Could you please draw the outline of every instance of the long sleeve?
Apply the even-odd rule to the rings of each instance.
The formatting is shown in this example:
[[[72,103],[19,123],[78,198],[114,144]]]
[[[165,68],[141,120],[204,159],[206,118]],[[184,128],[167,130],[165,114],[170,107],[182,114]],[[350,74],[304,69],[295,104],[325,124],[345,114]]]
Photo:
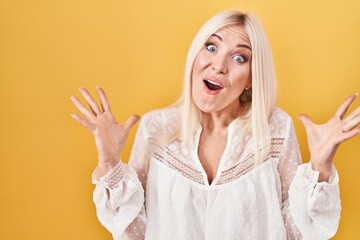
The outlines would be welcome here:
[[[144,199],[144,195],[143,190],[136,173],[132,168],[120,162],[103,177],[97,180],[97,170],[94,171],[93,176],[93,181],[96,186],[93,195],[93,200],[95,204],[98,218],[102,224],[113,236],[114,240],[123,239],[129,233],[128,228],[137,218],[146,222],[145,216],[141,217],[144,213],[143,209]]]
[[[93,182],[96,186],[94,191],[93,198],[96,208],[98,219],[102,224],[113,236],[115,240],[122,239],[143,240],[146,228],[146,217],[144,201],[144,190],[146,185],[147,175],[147,169],[149,158],[149,147],[147,129],[146,124],[148,117],[145,115],[140,123],[135,139],[130,158],[129,164],[125,164],[121,161],[111,170],[104,176],[99,178],[97,168],[92,175]]]
[[[319,172],[312,170],[311,163],[301,164],[301,157],[297,140],[293,124],[290,122],[287,127],[288,128],[286,142],[280,156],[278,170],[279,170],[282,186],[282,200],[283,204],[282,211],[287,233],[287,239],[312,239],[317,240],[330,238],[336,233],[339,223],[341,207],[340,202],[338,182],[338,176],[335,168],[333,168],[332,178],[327,182],[318,182]]]

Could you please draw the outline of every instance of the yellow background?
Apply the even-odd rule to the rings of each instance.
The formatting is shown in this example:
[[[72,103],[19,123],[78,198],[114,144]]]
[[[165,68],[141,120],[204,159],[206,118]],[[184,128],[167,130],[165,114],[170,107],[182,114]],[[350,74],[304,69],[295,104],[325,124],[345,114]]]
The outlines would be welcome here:
[[[186,52],[194,35],[204,21],[218,12],[230,8],[253,12],[263,22],[273,48],[279,85],[279,105],[294,118],[304,161],[309,157],[304,129],[296,115],[305,112],[317,122],[323,122],[333,114],[341,102],[351,93],[360,91],[360,0],[339,1],[323,0],[316,1],[206,0],[136,0],[132,1],[112,0],[0,0],[0,101],[1,105],[0,138],[0,239],[8,240],[17,239],[111,239],[111,235],[98,222],[92,200],[93,187],[90,176],[97,162],[94,142],[91,135],[69,116],[76,110],[69,99],[71,95],[79,96],[78,87],[83,86],[95,93],[95,86],[100,85],[106,90],[117,118],[122,121],[134,113],[143,114],[151,109],[163,107],[175,101],[180,94]],[[339,231],[334,239],[360,239],[359,227],[360,205],[360,136],[340,146],[335,162],[339,172],[343,211]],[[133,130],[123,155],[124,160],[128,157],[135,131]]]

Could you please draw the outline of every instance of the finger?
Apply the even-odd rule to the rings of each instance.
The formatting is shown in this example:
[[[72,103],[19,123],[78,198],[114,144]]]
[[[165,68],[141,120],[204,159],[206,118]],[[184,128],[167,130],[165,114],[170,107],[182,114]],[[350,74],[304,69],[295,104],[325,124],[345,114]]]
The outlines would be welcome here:
[[[310,132],[312,128],[313,124],[314,125],[312,121],[309,116],[305,114],[302,114],[298,116],[298,118],[303,124],[305,128],[306,132]]]
[[[81,87],[79,89],[82,95],[83,95],[87,102],[91,110],[94,114],[95,115],[97,115],[101,113],[101,112],[96,102],[85,88]]]
[[[340,136],[338,140],[338,144],[340,144],[340,143],[345,141],[351,138],[356,136],[356,135],[360,134],[360,129],[356,128],[355,128],[350,131],[344,133]]]
[[[106,111],[110,111],[111,113],[111,110],[109,102],[104,91],[101,87],[97,87],[97,90],[100,98],[102,110],[105,112]]]
[[[346,122],[343,127],[343,131],[347,132],[348,131],[354,128],[358,125],[360,124],[360,115],[358,115],[358,116]]]
[[[344,119],[344,123],[348,123],[347,122],[352,120],[352,119],[357,117],[360,116],[360,106],[358,107],[352,112]]]
[[[140,116],[136,115],[132,115],[132,116],[128,118],[128,119],[125,123],[125,129],[129,131],[130,131],[130,130],[136,123],[140,118]]]
[[[71,96],[71,99],[75,105],[86,118],[91,121],[95,121],[95,117],[93,113],[88,110],[80,101],[79,99],[73,96]]]
[[[341,118],[339,119],[343,119],[343,118],[352,102],[354,101],[358,94],[356,93],[354,94],[353,94],[346,99],[338,109],[336,113],[335,112],[335,116]]]
[[[71,114],[71,117],[75,119],[75,120],[81,124],[91,132],[93,132],[95,130],[94,125],[93,125],[87,121],[82,118],[82,117],[77,114]]]

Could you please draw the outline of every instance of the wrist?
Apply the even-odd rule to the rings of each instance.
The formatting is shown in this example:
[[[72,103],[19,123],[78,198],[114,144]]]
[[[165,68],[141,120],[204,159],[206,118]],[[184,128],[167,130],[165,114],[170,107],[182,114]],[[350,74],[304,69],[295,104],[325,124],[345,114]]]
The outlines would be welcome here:
[[[311,160],[312,169],[319,172],[319,175],[318,182],[326,182],[330,179],[332,172],[332,164],[318,164],[315,162]]]
[[[104,175],[112,169],[119,163],[119,159],[115,160],[111,160],[105,161],[101,159],[99,159],[98,166],[97,166],[99,170],[101,173],[101,175]]]

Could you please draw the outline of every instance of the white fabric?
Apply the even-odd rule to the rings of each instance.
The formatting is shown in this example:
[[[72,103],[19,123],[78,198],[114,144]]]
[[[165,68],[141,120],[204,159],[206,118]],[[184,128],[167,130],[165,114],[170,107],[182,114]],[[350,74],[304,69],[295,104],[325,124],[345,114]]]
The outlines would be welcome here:
[[[121,162],[105,176],[100,178],[96,169],[93,175],[93,181],[96,185],[94,199],[99,220],[112,234],[114,239],[149,239],[153,240],[170,239],[210,239],[253,239],[257,240],[268,239],[328,239],[334,235],[337,229],[341,211],[338,184],[338,177],[335,167],[330,182],[318,183],[318,173],[312,170],[311,164],[302,164],[295,132],[291,118],[279,108],[275,108],[269,121],[272,139],[270,152],[266,160],[260,166],[255,166],[254,161],[252,139],[242,129],[244,119],[235,119],[228,128],[228,139],[226,148],[221,159],[216,177],[210,185],[197,155],[199,138],[202,129],[200,127],[194,137],[194,146],[188,147],[178,140],[162,145],[163,136],[174,133],[179,127],[179,111],[176,107],[151,112],[142,117],[128,165]]]

